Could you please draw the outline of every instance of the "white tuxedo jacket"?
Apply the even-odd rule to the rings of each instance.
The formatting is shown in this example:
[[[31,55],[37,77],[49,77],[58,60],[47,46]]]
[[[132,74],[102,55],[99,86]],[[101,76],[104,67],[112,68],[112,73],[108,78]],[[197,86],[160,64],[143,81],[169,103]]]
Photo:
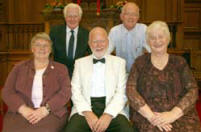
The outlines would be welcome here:
[[[126,93],[125,95],[126,83],[127,79],[125,67],[126,65],[125,60],[122,59],[118,57],[110,55],[106,55],[105,60],[106,58],[105,67],[105,78],[106,100],[106,106],[104,112],[109,114],[113,116],[114,119],[118,114],[122,114],[126,116],[128,119],[128,107],[125,107],[127,100]],[[71,116],[76,113],[83,115],[82,112],[85,111],[92,111],[91,104],[90,96],[91,92],[92,74],[93,70],[93,56],[91,55],[86,57],[76,60],[72,79],[71,83],[72,87],[72,100],[74,105],[73,105],[71,113]]]

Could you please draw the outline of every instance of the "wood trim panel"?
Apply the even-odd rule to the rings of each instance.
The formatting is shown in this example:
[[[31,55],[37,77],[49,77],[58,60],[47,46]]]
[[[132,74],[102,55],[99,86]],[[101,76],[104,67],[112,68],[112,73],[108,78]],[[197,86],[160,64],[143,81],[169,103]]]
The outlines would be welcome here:
[[[197,50],[201,50],[201,0],[185,0],[184,9],[184,31],[183,29],[184,35],[184,40],[183,47],[186,48]]]
[[[182,10],[183,0],[159,0],[161,1],[155,0],[142,0],[141,3],[142,4],[141,11],[142,9],[141,16],[142,16],[141,19],[142,21],[151,22],[155,20],[161,20],[171,22],[181,22],[182,20]]]
[[[7,66],[8,68],[7,63],[8,65],[7,60],[7,53],[5,52],[0,52],[0,74],[1,72],[0,77],[0,86],[3,86],[5,81],[7,77],[8,71]]]
[[[41,32],[44,31],[44,24],[9,24],[8,27],[8,34],[7,32],[8,40],[8,50],[25,50],[30,49],[30,41],[33,35],[37,33],[37,32]]]
[[[8,29],[7,31],[7,25],[5,24],[0,24],[0,50],[1,52],[5,51],[3,52],[7,51],[7,47],[8,39],[7,33]]]
[[[185,0],[185,3],[200,3],[201,1],[201,0]]]
[[[184,32],[201,32],[201,7],[199,8],[187,8],[183,11],[185,11],[184,15],[185,13],[184,20]]]
[[[184,40],[183,47],[185,48],[197,50],[201,50],[201,32],[185,32],[184,35]]]
[[[0,0],[0,22],[7,22],[8,15],[7,6],[7,2],[9,1],[5,0]]]
[[[191,67],[195,68],[195,72],[201,72],[201,50],[191,50]]]

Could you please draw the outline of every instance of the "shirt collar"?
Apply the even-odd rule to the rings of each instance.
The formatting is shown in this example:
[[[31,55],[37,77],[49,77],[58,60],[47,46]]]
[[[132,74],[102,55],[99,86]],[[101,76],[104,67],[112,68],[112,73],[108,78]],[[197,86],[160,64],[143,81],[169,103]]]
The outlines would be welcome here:
[[[107,55],[106,53],[103,57],[99,58],[100,59],[105,58],[106,60]],[[92,58],[97,59],[98,59],[94,54],[92,54]]]
[[[136,28],[135,28],[137,24],[137,22],[133,29],[129,30],[123,25],[125,24],[122,24],[122,31],[125,33],[131,32],[135,31]]]
[[[74,34],[77,34],[79,26],[77,26],[74,30],[73,28]],[[67,25],[66,27],[66,33],[68,33],[73,29],[70,29]]]

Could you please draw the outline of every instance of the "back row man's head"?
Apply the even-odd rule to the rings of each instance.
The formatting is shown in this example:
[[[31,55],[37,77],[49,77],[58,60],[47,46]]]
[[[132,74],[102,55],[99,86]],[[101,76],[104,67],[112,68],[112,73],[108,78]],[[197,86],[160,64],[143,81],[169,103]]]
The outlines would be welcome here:
[[[130,30],[134,28],[139,19],[139,8],[136,4],[132,2],[129,2],[123,6],[122,11],[120,15],[120,17],[125,27],[126,28],[128,29],[126,30]]]
[[[63,11],[64,17],[67,25],[70,29],[74,29],[79,26],[79,24],[81,20],[82,14],[83,12],[81,8],[78,4],[71,3],[67,5],[66,5]]]

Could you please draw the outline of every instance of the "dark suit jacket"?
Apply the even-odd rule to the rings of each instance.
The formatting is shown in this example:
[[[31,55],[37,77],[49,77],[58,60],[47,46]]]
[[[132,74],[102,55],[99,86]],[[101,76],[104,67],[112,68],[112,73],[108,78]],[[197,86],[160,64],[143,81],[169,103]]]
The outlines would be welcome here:
[[[43,75],[43,100],[41,105],[43,106],[47,103],[49,104],[51,111],[51,113],[60,117],[64,116],[67,112],[67,110],[66,103],[70,100],[71,94],[70,80],[68,74],[66,67],[62,64],[56,62],[50,61],[48,66],[45,71]],[[24,61],[16,65],[9,74],[4,87],[2,90],[2,97],[4,101],[7,105],[8,107],[8,111],[13,112],[11,113],[16,113],[21,105],[25,104],[28,106],[33,108],[33,105],[31,97],[32,93],[32,89],[33,81],[35,73],[34,63],[33,60],[27,60],[29,61]]]
[[[79,27],[77,37],[77,44],[75,54],[75,56],[73,60],[68,57],[66,53],[66,25],[58,25],[60,26],[56,26],[52,28],[51,27],[50,35],[51,39],[53,42],[53,52],[54,60],[61,63],[66,65],[69,71],[70,77],[72,77],[72,73],[74,68],[74,63],[76,59],[86,56],[87,52],[89,54],[91,53],[90,49],[88,45],[88,37],[89,33],[88,30],[85,29],[81,27]]]

